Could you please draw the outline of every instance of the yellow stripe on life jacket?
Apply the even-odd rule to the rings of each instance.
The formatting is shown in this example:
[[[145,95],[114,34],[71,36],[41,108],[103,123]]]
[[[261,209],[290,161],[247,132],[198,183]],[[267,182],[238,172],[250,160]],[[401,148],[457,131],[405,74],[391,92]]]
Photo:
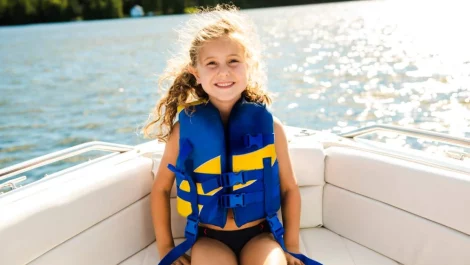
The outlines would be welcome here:
[[[199,105],[205,103],[207,103],[207,100],[198,100],[188,103],[186,107],[189,106],[194,106]],[[179,105],[177,108],[177,112],[176,116],[178,116],[179,115],[181,111],[185,109],[185,106],[183,105]]]
[[[204,163],[194,170],[195,173],[218,174],[221,174],[221,165],[220,158],[222,157],[218,156],[212,159],[211,159]],[[178,197],[177,200],[177,205],[178,211],[181,215],[185,217],[191,214],[192,212],[191,204],[188,202],[183,200]],[[217,192],[222,189],[222,186],[206,193],[203,191],[201,183],[196,183],[197,193],[201,195],[211,196]],[[183,180],[178,188],[186,192],[190,192],[190,186],[187,180]],[[198,203],[199,211],[202,209],[202,205]]]
[[[221,174],[221,169],[220,156],[218,156],[214,158],[209,160],[194,170],[195,173],[216,174]],[[205,193],[204,192],[200,183],[196,183],[197,189],[197,193],[200,195],[205,195],[210,196],[214,194],[221,189],[221,187]],[[180,185],[179,188],[184,191],[189,192],[190,192],[190,188],[189,183],[185,180],[183,180]]]
[[[263,158],[270,157],[272,158],[272,166],[276,162],[277,157],[274,144],[271,144],[253,152],[239,155],[234,155],[232,159],[233,167],[233,172],[237,172],[250,170],[263,169]],[[255,182],[255,180],[251,180],[244,184],[240,184],[233,186],[233,190],[237,190],[248,186]]]
[[[180,215],[184,217],[185,217],[189,216],[192,212],[192,210],[191,203],[184,200],[178,197],[177,198],[177,210]],[[202,210],[203,206],[204,205],[198,204],[199,212]]]
[[[271,144],[253,152],[239,155],[235,155],[232,157],[233,161],[233,172],[237,172],[249,170],[263,169],[263,158],[270,157],[272,158],[272,163],[273,166],[277,158],[274,144]],[[201,165],[193,171],[196,173],[221,174],[220,160],[220,156],[217,156]],[[177,198],[177,205],[178,211],[181,215],[186,217],[192,213],[192,209],[190,203],[179,198]],[[197,193],[200,195],[212,196],[222,188],[222,186],[206,193],[204,193],[201,183],[196,183]],[[183,180],[179,187],[182,191],[190,192],[190,188],[189,183],[185,180]],[[233,186],[234,191],[248,186],[254,183],[257,180],[251,180],[246,183]],[[199,210],[200,212],[202,208],[202,204],[198,204]]]

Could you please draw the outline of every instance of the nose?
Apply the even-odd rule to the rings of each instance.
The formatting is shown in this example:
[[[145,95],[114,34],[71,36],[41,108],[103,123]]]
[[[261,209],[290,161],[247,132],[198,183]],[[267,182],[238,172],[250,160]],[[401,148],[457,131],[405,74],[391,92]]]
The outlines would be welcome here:
[[[221,65],[219,68],[219,70],[218,75],[222,77],[229,76],[230,74],[230,70],[228,66],[226,65]]]

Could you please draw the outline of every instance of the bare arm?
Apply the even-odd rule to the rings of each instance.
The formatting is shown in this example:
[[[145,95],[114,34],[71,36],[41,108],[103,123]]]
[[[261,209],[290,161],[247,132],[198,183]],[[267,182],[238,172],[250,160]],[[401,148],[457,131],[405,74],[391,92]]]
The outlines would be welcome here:
[[[275,147],[277,155],[279,170],[281,190],[281,207],[283,223],[285,231],[284,240],[287,249],[292,252],[299,252],[299,240],[300,218],[301,202],[299,189],[294,175],[288,150],[288,144],[286,135],[282,124],[279,120],[275,118],[274,121],[275,143]]]
[[[161,259],[175,246],[174,243],[171,230],[170,195],[171,189],[175,179],[175,175],[167,167],[169,163],[175,165],[179,150],[179,123],[176,123],[174,129],[166,144],[165,149],[156,175],[156,179],[154,182],[151,193],[151,210],[157,246]]]

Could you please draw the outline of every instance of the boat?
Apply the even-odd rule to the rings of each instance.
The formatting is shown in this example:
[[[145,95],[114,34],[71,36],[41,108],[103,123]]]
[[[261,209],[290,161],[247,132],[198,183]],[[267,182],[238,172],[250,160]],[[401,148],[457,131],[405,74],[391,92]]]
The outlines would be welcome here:
[[[377,125],[339,134],[287,126],[290,153],[302,200],[300,226],[301,252],[325,265],[470,265],[470,158],[464,151],[459,155],[439,156],[425,151],[399,147],[363,137],[370,134],[393,133],[470,148],[470,139],[416,129],[386,125]],[[157,249],[150,210],[150,192],[165,145],[154,140],[137,146],[131,146],[102,142],[90,142],[56,152],[0,170],[0,180],[52,162],[92,150],[109,150],[110,154],[52,174],[28,185],[14,188],[0,196],[0,265],[64,265],[85,264],[156,265],[160,259]],[[176,245],[184,240],[185,221],[175,210],[175,187],[171,193],[171,210],[172,231]]]
[[[139,17],[145,16],[144,15],[144,11],[142,6],[138,5],[134,5],[131,9],[130,12],[130,16],[134,18]]]

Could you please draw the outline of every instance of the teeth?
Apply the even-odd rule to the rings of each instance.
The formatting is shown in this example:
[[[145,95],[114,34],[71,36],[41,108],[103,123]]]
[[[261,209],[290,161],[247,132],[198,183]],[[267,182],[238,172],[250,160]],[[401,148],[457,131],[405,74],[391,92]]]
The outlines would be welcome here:
[[[219,86],[223,86],[221,87],[228,86],[229,86],[233,84],[233,82],[227,82],[223,83],[218,83],[215,85]]]

